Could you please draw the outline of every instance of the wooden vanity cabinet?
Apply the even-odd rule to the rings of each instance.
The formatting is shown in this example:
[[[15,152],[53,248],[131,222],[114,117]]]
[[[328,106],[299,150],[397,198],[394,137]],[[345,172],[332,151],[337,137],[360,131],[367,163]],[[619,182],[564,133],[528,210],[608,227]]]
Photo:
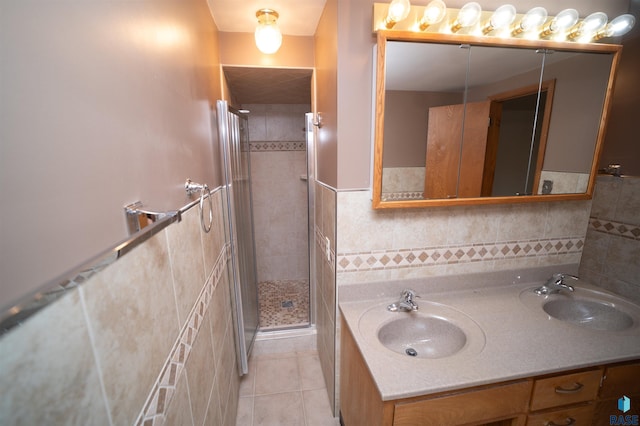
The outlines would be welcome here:
[[[624,415],[639,415],[640,401],[640,361],[591,368],[570,372],[530,378],[515,381],[417,397],[388,401],[383,401],[356,343],[343,318],[341,338],[341,368],[340,383],[341,415],[344,426],[394,426],[441,425],[452,426],[461,425],[506,426],[601,425],[610,424],[610,416],[622,414],[617,407],[617,400],[624,395],[631,399],[631,410]]]
[[[605,369],[599,394],[595,407],[592,426],[606,425],[610,425],[610,415],[636,415],[640,416],[640,362],[632,362],[608,367]],[[626,395],[631,401],[631,406],[629,412],[623,413],[618,410],[618,399]]]

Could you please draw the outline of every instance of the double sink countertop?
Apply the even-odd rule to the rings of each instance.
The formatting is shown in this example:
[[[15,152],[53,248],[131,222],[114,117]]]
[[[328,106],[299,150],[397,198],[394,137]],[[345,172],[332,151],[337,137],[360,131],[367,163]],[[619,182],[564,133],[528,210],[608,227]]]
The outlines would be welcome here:
[[[380,392],[383,400],[392,400],[500,382],[616,362],[640,359],[640,317],[634,316],[634,325],[619,331],[596,330],[550,317],[542,308],[545,296],[534,295],[532,290],[543,284],[553,273],[575,273],[578,265],[560,265],[555,267],[534,268],[516,272],[510,271],[385,282],[341,285],[339,306],[343,317],[354,338]],[[467,344],[458,352],[442,358],[418,358],[395,352],[384,346],[377,337],[380,327],[396,319],[413,316],[449,317],[467,334]],[[420,309],[416,312],[388,312],[386,306],[399,300],[401,290],[411,287],[420,297],[416,301]],[[578,290],[587,289],[596,293],[611,294],[582,280],[570,282]],[[640,310],[640,306],[623,303],[623,307]]]

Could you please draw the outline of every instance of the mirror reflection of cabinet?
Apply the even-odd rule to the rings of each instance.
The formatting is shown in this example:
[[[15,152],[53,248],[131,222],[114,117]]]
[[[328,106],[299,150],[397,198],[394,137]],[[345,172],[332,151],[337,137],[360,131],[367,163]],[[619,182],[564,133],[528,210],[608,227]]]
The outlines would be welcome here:
[[[381,30],[378,34],[378,69],[377,73],[373,208],[423,207],[433,205],[478,204],[588,199],[591,194],[599,150],[620,49],[617,45],[579,45],[549,41],[503,41],[495,38],[488,44],[480,37],[434,34],[395,33]],[[484,139],[470,147],[471,133],[464,121],[477,115],[468,109],[482,103],[487,104],[485,126],[474,125]],[[462,123],[444,125],[437,131],[430,115],[443,111],[461,110]],[[444,126],[451,133],[430,144],[430,135],[438,135]]]

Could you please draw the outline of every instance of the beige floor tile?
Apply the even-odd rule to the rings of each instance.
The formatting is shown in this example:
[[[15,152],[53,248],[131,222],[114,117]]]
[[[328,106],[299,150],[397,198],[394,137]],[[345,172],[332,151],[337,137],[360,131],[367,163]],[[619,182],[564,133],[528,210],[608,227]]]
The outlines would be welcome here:
[[[255,395],[273,394],[283,392],[296,391],[300,390],[300,377],[297,365],[297,360],[295,356],[284,356],[277,359],[257,359],[256,366],[255,389]]]
[[[240,382],[239,393],[240,397],[249,396],[253,396],[255,393],[255,374],[256,368],[255,368],[257,361],[250,358],[248,366],[248,373],[240,378]]]
[[[300,354],[298,356],[298,363],[301,380],[302,390],[309,390],[326,388],[319,358],[317,353],[305,353],[304,355]]]
[[[306,423],[306,426],[339,426],[340,424],[339,419],[333,417],[330,407],[326,389],[303,391],[303,399]]]
[[[254,402],[254,415],[253,426],[302,426],[305,424],[304,419],[304,414],[301,391],[295,391],[270,395],[256,396]]]

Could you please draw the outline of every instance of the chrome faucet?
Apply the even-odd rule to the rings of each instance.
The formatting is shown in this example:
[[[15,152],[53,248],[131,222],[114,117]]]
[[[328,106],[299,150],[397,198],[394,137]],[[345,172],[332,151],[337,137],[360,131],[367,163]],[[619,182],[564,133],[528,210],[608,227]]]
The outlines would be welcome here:
[[[574,287],[566,283],[565,280],[566,278],[570,278],[574,280],[578,280],[579,278],[573,275],[557,273],[552,276],[544,285],[534,290],[535,294],[542,295],[556,294],[563,290],[567,290],[571,292],[575,291]]]
[[[417,304],[414,300],[414,298],[419,297],[412,289],[406,289],[402,291],[400,300],[387,306],[387,309],[392,312],[408,312],[417,311],[419,308]]]

